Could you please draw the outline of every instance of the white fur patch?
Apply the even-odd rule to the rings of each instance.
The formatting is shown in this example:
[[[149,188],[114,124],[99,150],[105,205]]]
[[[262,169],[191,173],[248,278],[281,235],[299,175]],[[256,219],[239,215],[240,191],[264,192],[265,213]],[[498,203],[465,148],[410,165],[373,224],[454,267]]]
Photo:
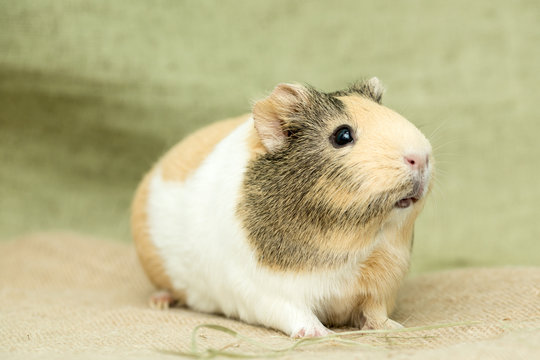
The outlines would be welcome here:
[[[160,171],[156,171],[150,186],[148,209],[150,236],[164,261],[165,268],[175,288],[186,292],[188,306],[199,311],[224,313],[251,323],[256,323],[279,329],[290,335],[306,333],[323,333],[327,331],[315,315],[328,307],[329,303],[351,295],[359,269],[358,264],[366,254],[360,254],[339,270],[308,274],[278,273],[262,267],[258,264],[235,212],[244,175],[250,155],[246,141],[254,122],[250,118],[219,143],[196,171],[183,183],[163,180]]]

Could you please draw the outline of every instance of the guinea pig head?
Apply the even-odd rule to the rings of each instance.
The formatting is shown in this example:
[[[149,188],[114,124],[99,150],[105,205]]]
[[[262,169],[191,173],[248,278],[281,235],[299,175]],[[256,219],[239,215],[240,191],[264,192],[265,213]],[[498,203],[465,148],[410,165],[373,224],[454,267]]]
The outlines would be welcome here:
[[[244,190],[242,215],[249,234],[257,243],[288,242],[303,246],[344,250],[365,246],[382,225],[396,219],[411,222],[418,215],[430,186],[433,163],[430,143],[416,127],[400,115],[381,104],[382,88],[377,78],[373,78],[344,90],[331,93],[320,92],[310,87],[296,84],[282,84],[277,86],[270,96],[254,104],[253,115],[256,132],[265,149],[264,153],[253,160],[247,169]]]

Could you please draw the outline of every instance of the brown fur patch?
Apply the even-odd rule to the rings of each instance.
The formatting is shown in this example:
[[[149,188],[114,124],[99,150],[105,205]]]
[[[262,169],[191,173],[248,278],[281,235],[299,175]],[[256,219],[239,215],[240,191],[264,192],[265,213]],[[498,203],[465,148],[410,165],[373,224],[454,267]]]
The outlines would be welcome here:
[[[421,203],[419,208],[415,209],[402,227],[393,226],[384,230],[384,241],[380,243],[360,266],[359,273],[354,289],[345,297],[334,300],[334,308],[330,308],[322,320],[326,325],[335,326],[351,326],[361,328],[365,325],[370,328],[385,328],[384,324],[393,310],[395,303],[395,296],[408,269],[413,235],[414,221],[422,205]]]
[[[371,255],[362,265],[357,284],[359,292],[358,304],[356,310],[362,312],[365,319],[368,323],[377,323],[385,321],[394,308],[394,299],[403,279],[409,268],[410,250],[415,216],[411,216],[408,222],[400,229],[394,229],[385,235],[386,241],[373,251]],[[351,324],[360,327],[361,324]]]
[[[237,127],[248,119],[250,115],[246,114],[238,117],[218,122],[207,126],[200,129],[183,140],[166,153],[160,161],[160,165],[163,179],[167,181],[184,181],[193,171],[197,169],[204,160],[211,152],[217,144]]]

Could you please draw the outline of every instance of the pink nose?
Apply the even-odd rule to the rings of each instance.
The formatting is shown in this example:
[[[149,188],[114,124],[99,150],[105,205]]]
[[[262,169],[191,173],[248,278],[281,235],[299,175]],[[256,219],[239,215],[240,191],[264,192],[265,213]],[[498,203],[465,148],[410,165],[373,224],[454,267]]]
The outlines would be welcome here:
[[[429,159],[428,155],[413,154],[409,154],[404,156],[404,159],[406,163],[410,165],[413,170],[423,170],[429,163]]]

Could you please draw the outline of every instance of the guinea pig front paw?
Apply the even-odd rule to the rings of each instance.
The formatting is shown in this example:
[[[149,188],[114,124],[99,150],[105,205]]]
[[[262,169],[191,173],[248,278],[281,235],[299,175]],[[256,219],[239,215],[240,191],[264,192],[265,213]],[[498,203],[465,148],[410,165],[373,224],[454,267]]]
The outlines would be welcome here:
[[[318,337],[322,337],[327,335],[331,332],[330,331],[322,325],[306,325],[308,326],[303,326],[298,329],[291,334],[292,339],[293,338],[303,338]]]
[[[388,318],[387,318],[383,320],[367,320],[362,328],[362,330],[384,330],[399,329],[403,328],[403,326],[397,322]]]

